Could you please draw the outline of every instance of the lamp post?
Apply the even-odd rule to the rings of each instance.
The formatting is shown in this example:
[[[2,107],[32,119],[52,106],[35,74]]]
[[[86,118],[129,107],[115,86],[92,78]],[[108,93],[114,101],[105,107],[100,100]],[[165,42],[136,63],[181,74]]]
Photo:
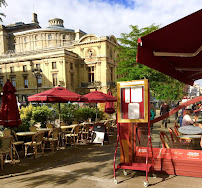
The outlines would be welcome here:
[[[33,76],[36,80],[37,92],[38,94],[38,79],[41,78],[42,74],[42,70],[40,69],[36,69],[36,68],[32,70]]]

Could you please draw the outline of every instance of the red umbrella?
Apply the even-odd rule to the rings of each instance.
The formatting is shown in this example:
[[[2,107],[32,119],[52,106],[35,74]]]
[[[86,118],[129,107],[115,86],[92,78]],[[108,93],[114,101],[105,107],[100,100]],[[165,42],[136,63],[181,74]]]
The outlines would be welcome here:
[[[28,101],[32,102],[37,101],[51,103],[57,102],[62,103],[69,102],[84,102],[88,99],[79,94],[69,91],[66,89],[62,87],[56,87],[51,89],[50,89],[46,91],[33,95],[28,97]]]
[[[1,107],[0,118],[0,124],[6,127],[17,127],[22,123],[20,117],[18,108],[15,94],[16,90],[10,81],[6,82],[3,88],[3,94]]]
[[[105,107],[105,112],[109,114],[113,114],[115,112],[114,103],[115,102],[106,102]],[[108,94],[109,96],[113,96],[111,92],[109,90]]]
[[[56,87],[51,89],[50,89],[46,91],[33,95],[28,97],[28,101],[31,102],[37,101],[49,103],[54,103],[58,102],[59,104],[59,121],[60,119],[60,103],[73,102],[83,102],[88,101],[87,98],[86,98],[81,95],[70,91],[62,87]]]
[[[117,98],[103,93],[98,91],[93,91],[95,92],[91,92],[83,96],[87,98],[89,103],[97,103],[112,102],[116,102],[117,100]]]
[[[87,98],[88,98],[88,102],[91,103],[97,103],[112,102],[116,102],[117,100],[117,98],[103,93],[98,91],[93,91],[95,92],[91,92],[83,96]],[[97,118],[97,112],[96,114],[96,120]],[[97,109],[97,106],[96,107]]]

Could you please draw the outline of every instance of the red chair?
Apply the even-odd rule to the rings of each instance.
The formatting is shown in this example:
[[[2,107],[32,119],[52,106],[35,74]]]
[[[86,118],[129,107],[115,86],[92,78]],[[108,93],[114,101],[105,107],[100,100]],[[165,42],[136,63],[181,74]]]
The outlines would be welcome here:
[[[173,146],[179,148],[181,148],[184,147],[182,148],[186,147],[186,149],[189,145],[190,147],[190,141],[184,141],[186,140],[182,141],[176,136],[179,136],[175,134],[177,133],[171,128],[168,128],[170,135],[172,143]]]
[[[171,149],[169,148],[174,146],[173,145],[170,139],[166,133],[167,132],[161,131],[160,133],[160,137],[163,149],[164,148]]]

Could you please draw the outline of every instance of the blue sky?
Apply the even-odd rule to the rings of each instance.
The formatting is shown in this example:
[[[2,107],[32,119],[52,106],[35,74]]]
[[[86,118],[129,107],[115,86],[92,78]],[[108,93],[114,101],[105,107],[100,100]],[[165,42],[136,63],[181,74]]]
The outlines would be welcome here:
[[[202,0],[17,0],[5,0],[9,6],[0,8],[0,12],[6,13],[6,18],[3,18],[3,25],[19,22],[30,23],[32,20],[32,14],[33,12],[37,13],[39,22],[41,27],[44,28],[48,26],[48,20],[56,17],[64,20],[64,26],[69,29],[80,29],[89,34],[95,34],[99,36],[107,36],[112,35],[119,37],[121,33],[129,33],[130,31],[129,25],[138,25],[139,28],[146,27],[152,24],[160,25],[162,27],[190,14],[201,9],[202,9]]]

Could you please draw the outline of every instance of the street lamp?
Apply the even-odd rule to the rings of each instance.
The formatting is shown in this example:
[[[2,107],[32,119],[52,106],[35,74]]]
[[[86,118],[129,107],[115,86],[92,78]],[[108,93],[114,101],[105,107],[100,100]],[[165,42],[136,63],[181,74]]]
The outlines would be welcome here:
[[[36,80],[37,92],[38,94],[38,79],[42,77],[42,70],[40,69],[36,69],[36,68],[32,70],[33,76]]]

